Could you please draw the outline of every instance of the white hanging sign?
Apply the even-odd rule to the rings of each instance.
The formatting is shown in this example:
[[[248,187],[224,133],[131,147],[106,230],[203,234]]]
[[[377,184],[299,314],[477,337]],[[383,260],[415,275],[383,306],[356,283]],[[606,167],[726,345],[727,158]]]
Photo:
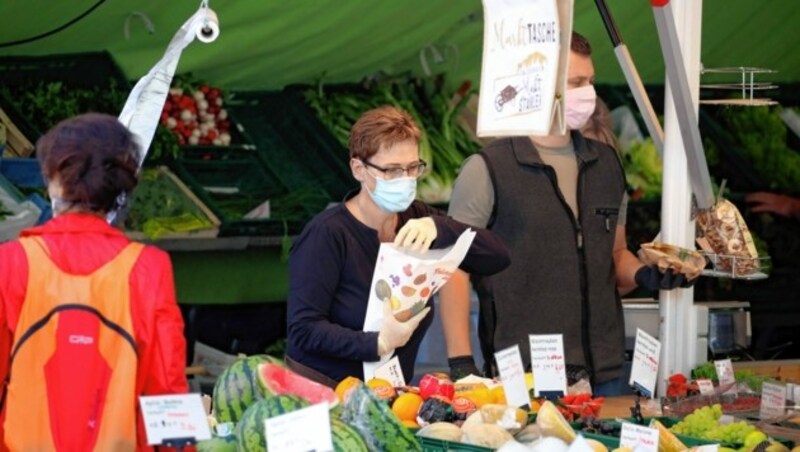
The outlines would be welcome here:
[[[564,120],[563,95],[566,88],[566,71],[571,37],[573,0],[483,0],[484,12],[484,40],[477,128],[477,136],[542,135],[547,135],[553,132],[563,133],[566,129]]]

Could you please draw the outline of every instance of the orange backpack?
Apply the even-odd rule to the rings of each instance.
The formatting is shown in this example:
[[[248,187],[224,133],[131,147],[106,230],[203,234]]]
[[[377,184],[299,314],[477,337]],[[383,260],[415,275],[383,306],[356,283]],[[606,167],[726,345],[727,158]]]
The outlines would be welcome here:
[[[135,388],[138,358],[130,309],[129,275],[144,245],[132,242],[114,258],[89,275],[73,275],[60,270],[52,261],[44,241],[39,236],[20,239],[28,259],[30,269],[26,295],[15,332],[9,367],[9,379],[4,397],[5,421],[5,444],[10,450],[105,451],[135,450],[137,407]]]

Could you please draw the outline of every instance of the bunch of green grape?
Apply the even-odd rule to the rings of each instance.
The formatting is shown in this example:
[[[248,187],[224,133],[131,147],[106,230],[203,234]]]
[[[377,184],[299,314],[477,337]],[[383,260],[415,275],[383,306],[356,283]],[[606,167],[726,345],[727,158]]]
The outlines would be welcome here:
[[[754,426],[743,421],[739,421],[730,424],[720,425],[705,432],[703,438],[719,442],[741,444],[745,442],[745,437],[750,433],[757,430]]]
[[[720,426],[718,421],[722,414],[722,409],[720,404],[715,404],[711,406],[705,406],[697,409],[669,429],[674,433],[697,438],[702,438],[706,432]]]

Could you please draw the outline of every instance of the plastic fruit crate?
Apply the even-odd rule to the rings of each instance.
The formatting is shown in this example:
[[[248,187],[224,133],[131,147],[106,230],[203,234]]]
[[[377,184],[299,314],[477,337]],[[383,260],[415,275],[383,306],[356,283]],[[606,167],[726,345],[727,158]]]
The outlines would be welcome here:
[[[321,186],[334,202],[341,201],[346,193],[357,186],[350,172],[348,151],[339,143],[305,103],[300,92],[293,90],[238,93],[228,107],[241,125],[243,134],[255,145],[262,160],[289,189],[296,190],[311,185]]]
[[[17,239],[21,230],[35,225],[41,214],[40,209],[33,203],[24,199],[23,195],[7,180],[0,174],[0,206],[5,214],[0,220],[0,242]]]
[[[310,186],[307,191],[288,189],[263,163],[253,150],[235,147],[220,148],[184,149],[180,158],[170,164],[176,173],[189,187],[221,220],[220,236],[279,236],[296,234],[313,214],[323,209],[329,201],[328,195],[316,187]],[[261,206],[269,200],[269,218],[247,218],[247,214]]]
[[[98,52],[36,56],[0,56],[0,106],[28,140],[35,141],[48,129],[64,118],[55,118],[53,123],[42,123],[43,119],[24,116],[28,105],[20,105],[23,93],[42,85],[60,84],[63,92],[79,89],[108,93],[113,99],[109,104],[98,103],[97,97],[84,99],[88,105],[75,113],[84,113],[90,111],[118,114],[131,88],[130,83],[109,52]]]

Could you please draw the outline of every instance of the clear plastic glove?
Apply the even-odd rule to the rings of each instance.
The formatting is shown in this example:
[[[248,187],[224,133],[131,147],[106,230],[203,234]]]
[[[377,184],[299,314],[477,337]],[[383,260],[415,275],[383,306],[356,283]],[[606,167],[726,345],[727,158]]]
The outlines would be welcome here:
[[[638,270],[635,275],[635,280],[638,286],[651,290],[671,290],[679,287],[686,288],[693,286],[697,278],[690,280],[687,279],[686,275],[680,273],[676,273],[670,268],[662,273],[657,267],[645,265]]]
[[[426,253],[437,236],[437,229],[432,217],[424,217],[422,218],[409,220],[399,231],[394,241],[394,245],[417,252]]]
[[[378,337],[378,353],[382,356],[392,352],[397,348],[404,346],[409,340],[419,324],[430,311],[430,307],[427,307],[405,322],[400,322],[395,317],[391,305],[388,301],[384,301],[383,318]]]

